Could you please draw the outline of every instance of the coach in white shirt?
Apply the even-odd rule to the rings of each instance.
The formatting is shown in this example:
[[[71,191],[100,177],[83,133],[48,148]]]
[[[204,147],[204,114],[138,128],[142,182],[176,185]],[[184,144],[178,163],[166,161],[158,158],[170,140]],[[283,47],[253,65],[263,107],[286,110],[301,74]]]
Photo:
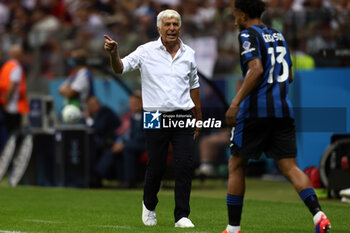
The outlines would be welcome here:
[[[106,35],[104,49],[110,53],[111,66],[116,73],[123,73],[138,69],[141,73],[143,107],[144,111],[155,111],[175,115],[192,115],[192,109],[196,120],[202,120],[199,90],[199,79],[197,75],[197,68],[194,51],[179,39],[181,20],[180,14],[173,10],[166,10],[159,13],[157,17],[157,25],[160,37],[157,41],[153,41],[140,46],[133,52],[121,60],[118,53],[118,43]],[[175,227],[194,227],[188,216],[190,212],[189,204],[192,178],[193,162],[194,139],[199,135],[200,129],[186,128],[180,128],[166,129],[159,129],[145,130],[148,156],[144,187],[142,220],[145,225],[150,226],[157,224],[155,209],[158,202],[157,195],[165,169],[169,143],[173,144],[175,171]]]

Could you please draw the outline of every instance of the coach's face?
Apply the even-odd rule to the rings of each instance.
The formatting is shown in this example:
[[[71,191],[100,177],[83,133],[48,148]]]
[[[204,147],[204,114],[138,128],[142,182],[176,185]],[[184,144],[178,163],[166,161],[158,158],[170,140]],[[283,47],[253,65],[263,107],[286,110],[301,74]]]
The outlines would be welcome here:
[[[240,10],[236,8],[234,8],[233,12],[235,19],[235,23],[236,27],[239,27],[240,31],[245,30],[246,28],[245,24],[246,20],[246,14]]]
[[[176,43],[178,39],[180,32],[180,28],[179,21],[178,19],[173,17],[171,18],[166,18],[166,17],[162,19],[162,24],[161,28],[158,28],[159,34],[161,35],[162,39],[162,40],[165,45],[168,44]]]

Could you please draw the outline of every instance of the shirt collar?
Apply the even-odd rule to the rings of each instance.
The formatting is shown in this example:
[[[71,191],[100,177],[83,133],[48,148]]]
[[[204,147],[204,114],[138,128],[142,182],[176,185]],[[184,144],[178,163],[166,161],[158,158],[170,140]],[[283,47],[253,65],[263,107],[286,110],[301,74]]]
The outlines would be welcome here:
[[[161,40],[161,35],[156,42],[157,44],[156,43],[156,48],[163,49],[161,50],[166,50],[166,49]],[[186,49],[183,42],[180,38],[178,38],[180,42],[180,49],[183,53]]]

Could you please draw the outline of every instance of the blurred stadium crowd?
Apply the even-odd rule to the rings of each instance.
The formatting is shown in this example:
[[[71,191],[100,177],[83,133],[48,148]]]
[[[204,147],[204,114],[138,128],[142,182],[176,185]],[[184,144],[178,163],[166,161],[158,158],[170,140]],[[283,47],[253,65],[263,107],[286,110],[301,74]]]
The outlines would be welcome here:
[[[234,75],[236,83],[235,88],[239,88],[240,80],[238,32],[230,6],[234,0],[44,0],[0,0],[0,66],[8,59],[7,55],[13,44],[20,44],[24,49],[24,57],[21,61],[25,70],[28,93],[48,94],[48,81],[69,76],[74,68],[69,62],[72,52],[81,49],[88,53],[88,64],[98,64],[109,70],[109,57],[103,48],[105,33],[119,43],[119,54],[123,57],[133,51],[140,45],[152,40],[156,40],[159,36],[156,26],[156,17],[159,12],[168,8],[176,9],[182,16],[181,38],[187,44],[194,48],[199,71],[209,78],[214,79],[223,92],[228,82],[220,83],[221,79],[227,80]],[[350,0],[267,0],[267,10],[263,16],[263,22],[280,30],[286,38],[293,58],[294,66],[298,69],[312,69],[316,67],[341,67],[350,66],[350,60],[340,57],[350,57]],[[226,163],[226,147],[230,132],[224,129],[213,135],[203,133],[198,150],[200,167],[198,175],[204,171],[211,174],[212,168],[207,165],[215,162],[222,153],[222,160]],[[218,100],[202,82],[201,87],[204,118],[216,116],[214,110],[223,116],[222,109],[218,107]],[[111,164],[108,159],[112,154],[128,148],[128,144],[123,145],[121,150],[117,140],[105,153],[106,162],[102,161],[101,164]],[[133,89],[140,89],[139,75],[134,73],[127,80]],[[92,69],[94,79],[106,75],[98,69]],[[340,51],[341,56],[334,56],[335,51]],[[334,57],[325,56],[330,50]],[[136,132],[141,129],[129,127]],[[125,134],[130,138],[133,133]],[[296,58],[300,58],[298,63]],[[132,113],[132,103],[130,109]]]
[[[11,44],[19,43],[24,46],[26,53],[25,66],[29,75],[27,80],[49,79],[65,76],[69,73],[69,67],[64,63],[71,50],[78,48],[83,48],[89,51],[90,58],[102,61],[107,61],[107,55],[103,49],[103,34],[107,34],[120,43],[120,55],[124,56],[134,50],[139,45],[148,41],[157,39],[158,35],[155,21],[157,13],[166,8],[175,8],[182,16],[183,23],[181,36],[185,42],[198,38],[210,38],[214,49],[209,55],[214,59],[212,71],[208,73],[214,77],[218,74],[228,74],[236,72],[239,58],[237,37],[238,32],[234,25],[234,19],[231,12],[229,0],[0,0],[0,56],[2,61]],[[343,49],[348,47],[350,43],[350,2],[346,0],[267,0],[268,9],[264,17],[264,21],[282,31],[286,37],[293,54],[307,54],[312,56],[317,67],[328,66],[347,66],[349,62],[338,59],[324,59],[320,56],[320,49]],[[194,49],[207,50],[206,43],[200,43]]]

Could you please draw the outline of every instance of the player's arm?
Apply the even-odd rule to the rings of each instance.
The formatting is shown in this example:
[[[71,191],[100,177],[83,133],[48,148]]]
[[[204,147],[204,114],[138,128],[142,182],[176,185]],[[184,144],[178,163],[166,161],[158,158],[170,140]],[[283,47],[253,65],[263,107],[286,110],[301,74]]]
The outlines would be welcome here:
[[[290,68],[289,71],[289,83],[292,83],[294,79],[292,68]]]
[[[79,93],[75,90],[73,89],[68,85],[64,85],[59,88],[59,93],[63,96],[69,99],[71,99],[78,96]]]
[[[227,112],[226,113],[226,121],[229,126],[234,126],[236,123],[236,117],[238,113],[240,104],[249,94],[255,87],[259,81],[260,78],[264,71],[263,68],[262,62],[260,58],[256,58],[256,59],[251,60],[247,63],[248,65],[248,70],[242,85],[232,102]]]
[[[199,88],[195,88],[190,90],[190,96],[195,105],[194,110],[194,116],[197,121],[200,120],[202,120],[202,113],[201,108],[200,93]],[[196,139],[200,133],[201,129],[202,128],[196,128],[195,134],[194,135],[194,139]]]
[[[239,106],[240,104],[249,94],[255,87],[264,71],[261,59],[254,59],[248,62],[248,67],[249,67],[242,85],[240,89],[232,102],[231,106]]]
[[[110,63],[114,72],[118,74],[122,73],[123,71],[123,64],[120,58],[118,50],[118,43],[106,35],[104,35],[105,41],[104,48],[110,55]]]

